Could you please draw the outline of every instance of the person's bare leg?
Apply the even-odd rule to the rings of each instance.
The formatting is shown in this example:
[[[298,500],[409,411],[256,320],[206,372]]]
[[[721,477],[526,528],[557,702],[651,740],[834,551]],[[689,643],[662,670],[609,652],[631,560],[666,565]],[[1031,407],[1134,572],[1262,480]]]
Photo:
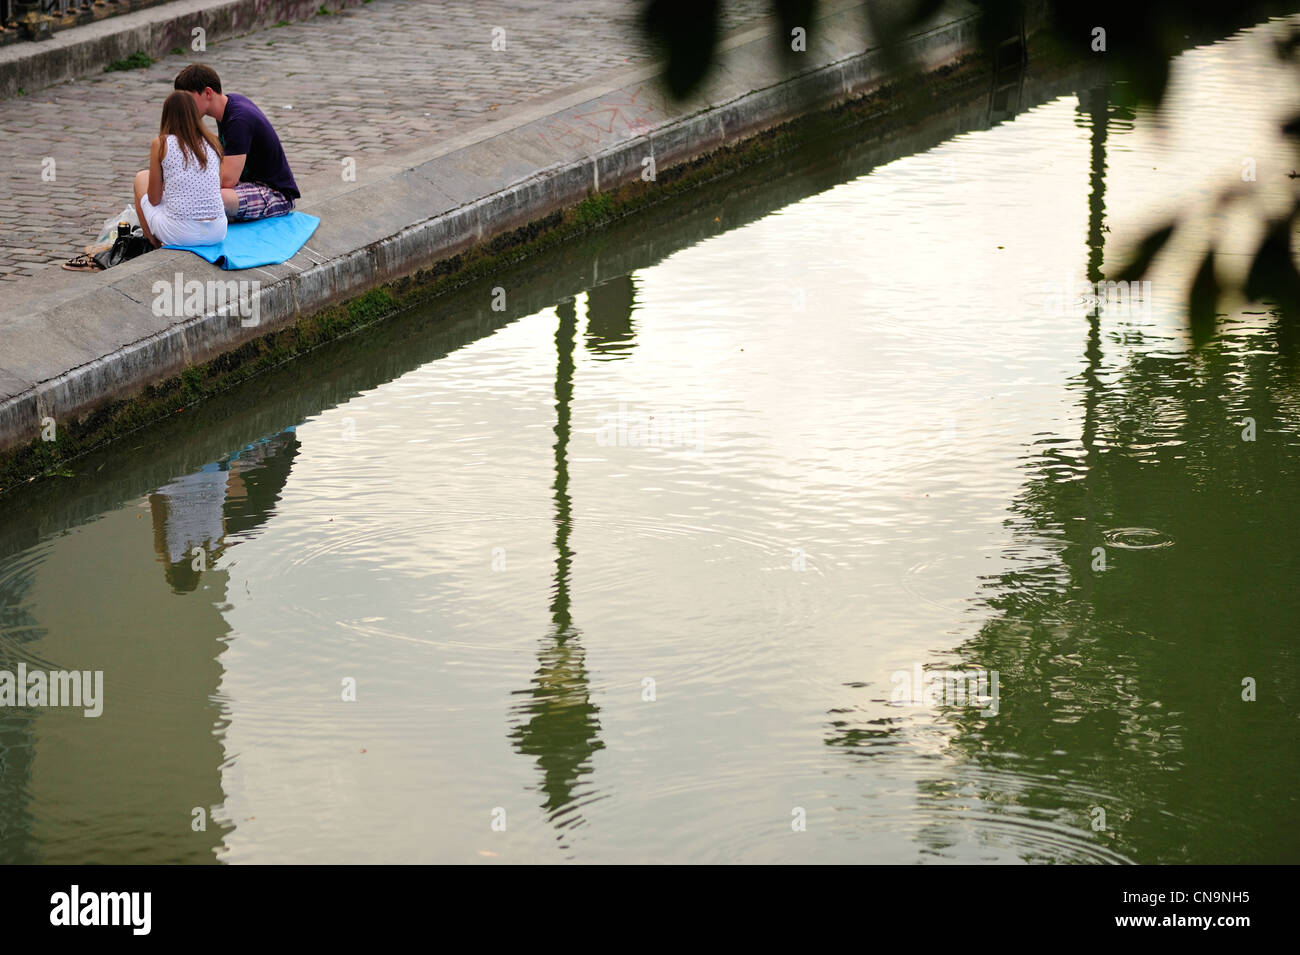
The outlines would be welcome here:
[[[134,194],[134,203],[141,228],[145,236],[155,247],[161,245],[150,232],[141,204],[141,197],[147,194],[149,174],[147,170],[137,172],[133,182]]]
[[[238,212],[238,194],[236,190],[223,188],[221,193],[227,219],[233,221]]]

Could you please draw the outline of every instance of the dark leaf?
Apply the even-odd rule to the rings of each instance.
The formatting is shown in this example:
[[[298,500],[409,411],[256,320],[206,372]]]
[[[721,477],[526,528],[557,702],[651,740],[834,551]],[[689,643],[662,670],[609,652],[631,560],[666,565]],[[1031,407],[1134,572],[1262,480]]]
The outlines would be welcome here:
[[[816,0],[772,0],[780,26],[779,30],[774,37],[779,52],[788,65],[798,64],[802,54],[793,47],[794,33],[795,28],[804,28],[805,51],[810,48],[813,37],[813,22],[815,18],[817,5]]]
[[[796,27],[810,29],[810,25],[815,16],[816,0],[773,0],[783,37],[788,42],[792,30]]]
[[[1131,259],[1115,276],[1114,281],[1137,281],[1145,275],[1155,257],[1161,250],[1173,233],[1176,222],[1171,222],[1166,225],[1149,233],[1140,242]]]
[[[1206,253],[1190,289],[1188,301],[1188,318],[1194,343],[1198,346],[1202,345],[1213,336],[1216,323],[1216,311],[1221,291],[1215,271],[1215,251],[1211,247]]]
[[[1253,259],[1243,290],[1247,297],[1256,301],[1269,300],[1277,305],[1285,317],[1294,318],[1300,310],[1300,275],[1295,266],[1291,249],[1292,230],[1296,214],[1293,210],[1292,217],[1272,221]]]
[[[1276,51],[1279,58],[1284,59],[1292,59],[1300,50],[1300,28],[1292,26],[1287,35],[1276,40]]]
[[[667,56],[666,80],[670,93],[677,99],[685,98],[695,91],[706,74],[714,59],[718,30],[719,0],[649,0],[642,14],[642,27],[652,40],[660,46]]]
[[[1163,100],[1168,83],[1170,58],[1164,51],[1158,51],[1149,58],[1133,59],[1128,60],[1126,65],[1131,75],[1135,91],[1141,100],[1159,105]]]

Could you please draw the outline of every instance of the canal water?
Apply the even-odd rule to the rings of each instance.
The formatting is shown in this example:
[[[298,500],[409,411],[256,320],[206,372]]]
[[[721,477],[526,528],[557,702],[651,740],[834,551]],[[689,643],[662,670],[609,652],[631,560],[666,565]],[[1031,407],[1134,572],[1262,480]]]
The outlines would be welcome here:
[[[981,86],[932,119],[886,138],[856,128],[822,153],[788,156],[641,214],[317,352],[73,465],[70,473],[0,497],[0,671],[103,671],[102,710],[10,704],[0,711],[0,859],[11,862],[1296,862],[1300,473],[1300,375],[1293,341],[1264,307],[1227,303],[1217,338],[1195,349],[1180,307],[1199,245],[1217,235],[1226,268],[1254,246],[1250,224],[1212,213],[1212,198],[1234,183],[1264,208],[1289,196],[1294,158],[1272,135],[1296,88],[1269,49],[1274,23],[1181,54],[1163,114],[1133,105],[1126,86],[1077,68]],[[1083,292],[1170,211],[1191,225],[1150,281],[1124,298]]]

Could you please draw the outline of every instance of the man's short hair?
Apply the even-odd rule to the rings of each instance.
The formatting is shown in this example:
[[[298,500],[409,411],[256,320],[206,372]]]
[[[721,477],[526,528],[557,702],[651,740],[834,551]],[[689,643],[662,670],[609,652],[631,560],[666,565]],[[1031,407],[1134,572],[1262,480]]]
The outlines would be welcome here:
[[[174,90],[202,93],[205,88],[210,88],[217,93],[222,93],[221,81],[215,70],[208,66],[201,64],[191,64],[182,69],[175,79],[174,84]]]

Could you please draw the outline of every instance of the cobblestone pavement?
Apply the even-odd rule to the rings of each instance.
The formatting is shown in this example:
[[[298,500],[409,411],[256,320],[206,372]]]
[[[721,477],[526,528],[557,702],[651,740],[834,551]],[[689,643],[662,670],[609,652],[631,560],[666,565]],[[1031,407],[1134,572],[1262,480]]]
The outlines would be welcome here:
[[[131,202],[131,175],[147,166],[149,141],[156,133],[161,107],[176,73],[188,62],[205,62],[219,72],[225,89],[252,97],[276,126],[298,182],[353,157],[359,166],[366,157],[469,130],[495,109],[525,103],[613,70],[653,58],[635,23],[642,4],[629,0],[376,0],[360,7],[211,44],[204,54],[169,55],[148,69],[100,74],[0,102],[0,282],[25,281],[42,269],[55,268],[93,239],[102,222]],[[753,23],[771,10],[768,0],[728,0],[724,5],[723,34]],[[492,50],[492,27],[505,28],[506,51]]]

